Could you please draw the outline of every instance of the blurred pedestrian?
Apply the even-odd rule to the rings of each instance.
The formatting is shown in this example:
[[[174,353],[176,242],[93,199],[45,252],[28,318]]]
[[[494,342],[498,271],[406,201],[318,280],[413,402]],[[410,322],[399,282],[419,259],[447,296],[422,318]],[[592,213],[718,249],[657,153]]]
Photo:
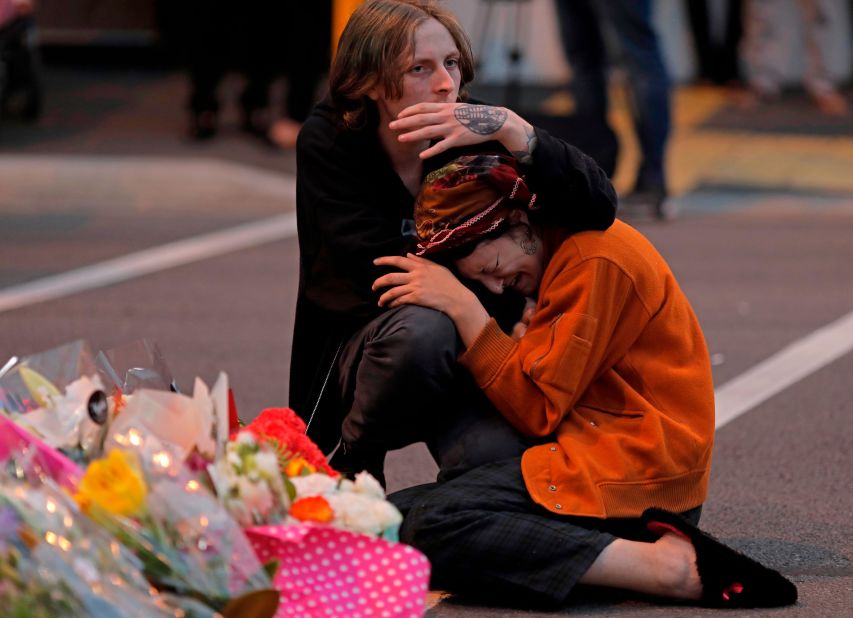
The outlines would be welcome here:
[[[269,132],[269,141],[281,148],[291,148],[295,146],[299,130],[316,102],[317,89],[321,76],[329,70],[331,39],[332,0],[312,0],[308,1],[271,3],[274,18],[268,21],[273,30],[270,40],[277,67],[286,77],[286,87],[282,115],[272,121]]]
[[[14,114],[27,121],[36,120],[42,112],[43,96],[36,38],[36,29],[33,0],[0,0],[0,116]]]
[[[697,76],[700,81],[706,80],[717,85],[738,85],[741,81],[739,62],[739,48],[742,36],[742,0],[686,0],[689,19],[698,68]]]
[[[269,91],[276,72],[265,30],[268,26],[269,4],[263,0],[245,0],[241,2],[227,2],[223,0],[183,0],[180,6],[181,33],[189,75],[189,133],[191,138],[202,141],[211,138],[218,132],[220,115],[219,87],[228,70],[237,70],[244,76],[245,82],[239,101],[242,131],[266,141],[270,122]]]
[[[661,219],[667,214],[664,208],[667,191],[665,168],[665,153],[670,127],[670,84],[652,21],[652,0],[609,0],[605,2],[590,0],[556,0],[563,47],[572,71],[572,88],[578,113],[606,122],[608,107],[608,45],[611,28],[615,36],[611,39],[617,45],[628,74],[627,87],[631,96],[631,113],[641,152],[641,158],[632,189],[620,202],[622,206],[650,208]]]
[[[785,13],[790,4],[774,0],[746,0],[745,21],[745,32],[742,53],[747,75],[748,90],[740,101],[744,107],[754,107],[760,103],[772,101],[780,95],[784,76],[782,72],[790,55],[791,33],[784,26]],[[840,5],[830,0],[797,0],[802,30],[801,35],[806,54],[806,65],[802,80],[805,90],[822,113],[835,116],[847,114],[849,107],[848,102],[839,91],[828,69],[825,45],[829,36],[834,9]]]

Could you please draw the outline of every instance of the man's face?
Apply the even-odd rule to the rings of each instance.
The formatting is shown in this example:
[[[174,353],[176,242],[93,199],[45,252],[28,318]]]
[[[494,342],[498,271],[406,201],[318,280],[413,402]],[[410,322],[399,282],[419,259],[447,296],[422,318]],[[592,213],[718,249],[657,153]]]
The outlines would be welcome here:
[[[527,243],[527,252],[522,246],[522,239],[527,238],[524,227],[518,227],[494,239],[488,239],[480,242],[471,254],[455,262],[460,275],[465,278],[479,281],[493,293],[500,294],[507,288],[512,289],[528,297],[535,297],[544,269],[544,253],[541,242],[537,239]]]
[[[395,119],[400,111],[412,105],[423,102],[455,102],[458,96],[461,80],[459,65],[460,53],[451,34],[441,23],[434,19],[429,19],[416,28],[414,39],[414,54],[405,66],[402,78],[402,97],[395,99],[386,98],[382,87],[377,87],[369,95],[378,105],[382,118],[387,121]]]

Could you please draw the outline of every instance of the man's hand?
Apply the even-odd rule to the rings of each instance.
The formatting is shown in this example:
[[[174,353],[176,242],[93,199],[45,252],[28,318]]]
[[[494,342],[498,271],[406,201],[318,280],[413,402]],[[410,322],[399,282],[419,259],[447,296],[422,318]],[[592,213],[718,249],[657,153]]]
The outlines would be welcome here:
[[[514,326],[511,335],[513,339],[518,340],[525,335],[536,308],[536,300],[528,297],[526,299],[525,306],[521,318]]]
[[[514,112],[502,107],[462,103],[419,103],[402,110],[396,119],[388,124],[391,130],[399,132],[398,141],[410,142],[439,140],[434,145],[420,153],[420,158],[425,159],[451,148],[481,143],[492,140],[499,141],[522,162],[526,162],[535,146],[536,139],[533,127]]]
[[[390,308],[406,304],[414,304],[438,310],[446,314],[453,320],[459,334],[466,346],[473,342],[476,337],[489,320],[489,315],[476,296],[456,278],[450,270],[431,261],[411,254],[404,256],[389,256],[377,258],[373,263],[378,266],[390,266],[404,271],[385,274],[374,281],[372,289],[390,288],[379,297],[379,305]]]

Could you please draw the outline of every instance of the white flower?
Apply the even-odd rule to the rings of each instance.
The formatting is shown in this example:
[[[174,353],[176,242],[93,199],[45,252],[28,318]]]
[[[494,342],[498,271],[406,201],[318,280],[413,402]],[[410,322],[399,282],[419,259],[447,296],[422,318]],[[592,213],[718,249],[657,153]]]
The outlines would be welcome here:
[[[384,498],[376,499],[360,493],[351,492],[331,495],[327,498],[336,515],[333,525],[352,531],[375,535],[379,535],[390,528],[397,526],[402,522],[402,517],[398,510]]]
[[[242,465],[242,460],[237,452],[229,449],[226,456],[228,462],[234,471],[238,470]]]
[[[278,459],[275,453],[263,450],[255,455],[255,465],[262,477],[269,479],[274,477],[280,474],[279,469]]]
[[[290,482],[294,485],[298,497],[316,496],[321,495],[326,496],[333,493],[336,489],[338,480],[325,474],[315,473],[309,475],[290,478]]]
[[[385,493],[380,483],[371,475],[365,471],[357,474],[355,480],[353,491],[371,496],[383,500],[385,499]]]
[[[240,431],[234,441],[238,445],[254,446],[256,442],[254,435],[249,431]]]
[[[237,480],[237,489],[239,497],[245,506],[251,513],[255,514],[263,520],[267,517],[274,507],[274,500],[271,491],[266,483],[254,483],[242,477]]]

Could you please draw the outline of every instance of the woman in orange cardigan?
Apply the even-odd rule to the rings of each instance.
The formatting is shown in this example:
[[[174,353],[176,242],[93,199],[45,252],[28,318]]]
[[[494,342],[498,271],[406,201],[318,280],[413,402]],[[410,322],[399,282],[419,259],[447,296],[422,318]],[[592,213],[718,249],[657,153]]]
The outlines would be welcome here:
[[[497,154],[477,154],[456,159],[426,178],[415,208],[419,255],[380,258],[376,263],[401,269],[376,280],[374,288],[388,288],[380,298],[380,305],[417,304],[443,311],[453,320],[466,349],[459,359],[502,415],[520,434],[538,441],[518,458],[488,463],[445,482],[413,488],[391,497],[406,514],[401,537],[426,553],[433,563],[436,583],[459,592],[501,592],[555,604],[563,603],[576,583],[607,586],[714,605],[751,606],[789,604],[796,600],[796,588],[780,575],[719,544],[693,527],[707,494],[714,432],[714,394],[708,353],[698,321],[666,262],[641,234],[620,220],[607,230],[577,233],[535,225],[536,199],[519,176],[514,159]],[[462,278],[477,280],[497,294],[508,288],[537,299],[512,336],[506,335],[451,270],[420,255],[450,263]]]

